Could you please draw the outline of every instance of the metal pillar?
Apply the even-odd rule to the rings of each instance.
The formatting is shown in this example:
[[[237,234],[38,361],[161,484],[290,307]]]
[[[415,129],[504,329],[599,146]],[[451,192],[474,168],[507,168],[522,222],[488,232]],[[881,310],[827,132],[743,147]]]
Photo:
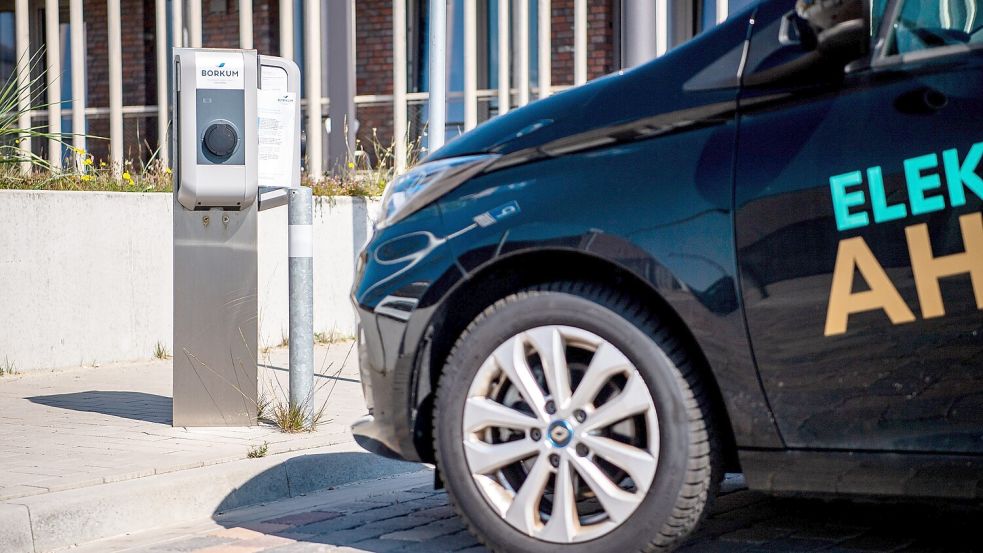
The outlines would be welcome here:
[[[393,7],[393,117],[394,156],[395,160],[394,169],[399,174],[405,170],[408,159],[407,108],[407,71],[406,0],[394,0]]]
[[[249,49],[253,49],[253,11],[252,0],[239,0],[239,16],[240,38],[240,48]]]
[[[48,140],[48,161],[53,169],[60,169],[62,165],[62,154],[61,135],[62,131],[61,110],[61,91],[59,79],[61,78],[59,9],[57,0],[45,0],[45,33],[46,69],[45,73],[47,90],[48,131],[54,136]]]
[[[203,39],[202,26],[202,0],[188,0],[187,23],[189,38],[189,45],[194,48],[201,48]]]
[[[280,56],[292,60],[294,57],[293,47],[294,27],[294,18],[293,9],[294,5],[292,0],[279,0],[279,50]]]
[[[156,0],[156,13],[155,29],[156,35],[157,91],[158,116],[157,120],[158,140],[158,157],[165,166],[169,166],[169,150],[168,125],[170,117],[168,93],[168,61],[166,26],[166,0]],[[73,1],[81,3],[81,0],[73,0]]]
[[[433,152],[443,146],[446,127],[446,39],[447,35],[446,20],[446,0],[430,0],[429,28],[429,95],[428,106],[429,110],[428,151]]]
[[[124,160],[123,143],[123,126],[122,109],[123,105],[122,92],[122,61],[120,0],[107,0],[108,18],[108,56],[109,78],[110,128],[110,151],[112,163],[111,168],[113,174],[119,176],[122,172]]]
[[[329,170],[335,170],[344,166],[353,150],[356,130],[355,91],[355,37],[354,0],[333,0],[328,3],[328,64],[331,69],[328,79],[329,115],[331,123],[331,131],[328,138]]]
[[[628,68],[635,67],[653,59],[659,55],[660,43],[663,53],[665,50],[666,32],[662,20],[657,27],[657,12],[660,4],[665,5],[667,0],[625,0],[622,13],[623,25],[623,67]]]
[[[83,5],[82,0],[70,0],[70,34],[72,75],[71,79],[72,99],[72,130],[73,136],[72,143],[74,147],[83,150],[86,146],[85,136],[86,132],[85,118],[86,64],[86,54],[84,38]],[[165,82],[164,93],[166,99],[167,92]],[[164,62],[166,75],[166,59]]]
[[[551,23],[552,12],[550,0],[538,0],[538,16],[537,37],[538,59],[538,94],[539,98],[546,98],[550,96],[551,92],[551,56],[552,52],[551,43]]]
[[[306,96],[308,104],[306,135],[306,151],[308,159],[307,168],[309,175],[317,181],[323,174],[322,147],[323,127],[321,97],[321,19],[320,12],[321,4],[320,0],[304,0],[304,27],[304,51]]]
[[[308,423],[313,412],[312,400],[314,371],[313,336],[313,213],[312,189],[304,187],[288,190],[289,280],[289,403],[292,408],[300,409]]]
[[[517,51],[516,56],[517,103],[520,107],[528,104],[530,96],[529,61],[530,50],[529,45],[529,4],[527,0],[520,0],[517,5],[515,17]]]
[[[574,84],[579,85],[587,82],[587,0],[575,0],[574,15]]]
[[[477,126],[478,109],[477,90],[477,8],[476,2],[464,2],[463,24],[464,52],[464,130],[469,130]]]
[[[511,102],[510,57],[509,18],[509,6],[510,0],[498,0],[498,42],[497,46],[498,56],[498,114],[502,115],[509,111]]]

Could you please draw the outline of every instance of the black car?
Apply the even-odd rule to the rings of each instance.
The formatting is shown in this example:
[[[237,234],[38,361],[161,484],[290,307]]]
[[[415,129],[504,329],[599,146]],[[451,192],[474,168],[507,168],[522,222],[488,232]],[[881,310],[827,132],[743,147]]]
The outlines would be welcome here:
[[[359,259],[353,298],[359,315],[362,382],[370,414],[353,426],[360,445],[379,454],[432,463],[468,527],[496,551],[602,551],[671,550],[700,522],[725,471],[742,471],[750,488],[772,492],[963,498],[978,501],[983,495],[983,7],[975,0],[770,0],[749,8],[655,61],[530,104],[460,136],[388,186],[376,230]]]

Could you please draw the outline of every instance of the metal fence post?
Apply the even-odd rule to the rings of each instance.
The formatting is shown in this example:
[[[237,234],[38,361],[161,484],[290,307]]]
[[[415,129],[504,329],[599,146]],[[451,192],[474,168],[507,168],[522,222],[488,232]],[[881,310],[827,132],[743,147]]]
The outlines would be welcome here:
[[[291,188],[288,194],[289,315],[289,403],[291,408],[302,409],[306,423],[311,423],[313,384],[313,247],[312,240],[313,228],[312,189],[305,187]]]

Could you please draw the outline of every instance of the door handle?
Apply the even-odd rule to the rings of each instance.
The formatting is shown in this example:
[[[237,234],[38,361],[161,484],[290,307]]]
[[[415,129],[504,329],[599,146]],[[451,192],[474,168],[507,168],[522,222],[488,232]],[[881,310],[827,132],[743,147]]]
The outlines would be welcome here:
[[[902,94],[895,100],[895,107],[903,113],[914,114],[933,114],[941,110],[947,106],[949,101],[948,96],[943,92],[930,87],[921,87]]]

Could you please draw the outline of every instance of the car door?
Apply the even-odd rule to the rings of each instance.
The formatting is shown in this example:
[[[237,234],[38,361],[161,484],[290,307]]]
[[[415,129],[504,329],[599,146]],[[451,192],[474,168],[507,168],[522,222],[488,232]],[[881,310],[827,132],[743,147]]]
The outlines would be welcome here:
[[[789,447],[892,451],[983,453],[983,239],[981,216],[983,136],[983,4],[978,0],[893,0],[873,3],[872,55],[848,66],[845,76],[817,76],[776,84],[754,83],[754,74],[808,52],[787,24],[792,2],[763,3],[755,17],[741,95],[735,188],[737,245],[745,316],[761,380],[784,440]]]

